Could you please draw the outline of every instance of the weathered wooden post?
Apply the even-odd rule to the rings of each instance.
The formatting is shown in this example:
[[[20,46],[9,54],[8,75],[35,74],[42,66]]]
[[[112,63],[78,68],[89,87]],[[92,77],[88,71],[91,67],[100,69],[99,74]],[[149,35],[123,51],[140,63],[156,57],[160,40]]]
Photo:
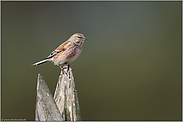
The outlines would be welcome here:
[[[37,92],[36,111],[35,121],[55,121],[53,120],[59,121],[77,121],[81,120],[81,116],[80,111],[79,102],[77,94],[77,92],[71,67],[67,66],[64,66],[64,73],[62,70],[55,90],[54,97],[54,99],[50,92],[44,80],[43,79],[40,75],[41,74],[38,75]]]

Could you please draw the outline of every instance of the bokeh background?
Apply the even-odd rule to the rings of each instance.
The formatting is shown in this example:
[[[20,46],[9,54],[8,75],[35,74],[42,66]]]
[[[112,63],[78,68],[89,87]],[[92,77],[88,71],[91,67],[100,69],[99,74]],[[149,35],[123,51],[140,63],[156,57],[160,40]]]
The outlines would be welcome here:
[[[79,32],[84,34],[87,39],[84,44],[82,53],[78,59],[71,63],[74,75],[79,98],[82,120],[181,120],[182,110],[182,98],[181,90],[182,86],[181,75],[181,66],[182,12],[182,2],[126,2],[122,1],[116,2],[67,2],[60,1],[56,2],[1,2],[1,24],[2,28],[1,49],[2,58],[1,71],[1,119],[19,119],[34,120],[35,116],[36,92],[37,76],[39,72],[42,75],[52,93],[54,92],[60,71],[60,68],[49,62],[43,65],[36,67],[30,65],[46,57],[57,47],[74,33]]]

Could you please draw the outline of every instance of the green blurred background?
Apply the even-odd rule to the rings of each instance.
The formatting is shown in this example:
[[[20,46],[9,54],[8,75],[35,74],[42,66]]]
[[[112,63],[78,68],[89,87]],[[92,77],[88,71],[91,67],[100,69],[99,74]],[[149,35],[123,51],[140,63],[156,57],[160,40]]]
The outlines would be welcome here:
[[[37,76],[39,72],[43,77],[52,93],[54,92],[60,71],[60,68],[49,62],[43,65],[36,67],[30,65],[46,57],[58,46],[67,39],[74,33],[79,32],[84,34],[87,39],[83,46],[83,50],[79,58],[71,64],[74,75],[79,98],[82,120],[181,120],[182,97],[181,90],[181,65],[182,13],[182,2],[122,2],[63,2],[1,2],[2,38],[1,46],[2,50],[1,97],[1,117],[4,119],[19,119],[34,120],[35,115],[36,93]]]

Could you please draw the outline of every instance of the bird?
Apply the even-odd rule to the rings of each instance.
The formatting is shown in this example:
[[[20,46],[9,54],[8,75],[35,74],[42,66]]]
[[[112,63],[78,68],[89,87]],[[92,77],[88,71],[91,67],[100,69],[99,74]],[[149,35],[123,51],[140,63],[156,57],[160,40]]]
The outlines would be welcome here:
[[[44,59],[36,63],[32,64],[32,66],[37,66],[45,63],[49,61],[54,63],[54,65],[56,65],[60,67],[62,71],[64,71],[62,67],[63,66],[66,64],[68,64],[72,62],[78,58],[81,53],[82,49],[82,46],[84,42],[86,39],[86,37],[82,34],[80,33],[76,33],[72,35],[68,40],[63,43],[58,47],[48,56]]]

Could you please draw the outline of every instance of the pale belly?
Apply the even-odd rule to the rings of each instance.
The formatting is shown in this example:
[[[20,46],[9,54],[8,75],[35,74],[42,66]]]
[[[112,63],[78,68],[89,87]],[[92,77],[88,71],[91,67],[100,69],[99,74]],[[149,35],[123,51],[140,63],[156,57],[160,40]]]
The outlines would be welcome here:
[[[67,61],[68,59],[67,63],[70,63],[77,59],[81,53],[81,49],[77,49],[76,53],[71,55],[70,57],[67,57]]]
[[[56,65],[60,65],[58,64],[62,65],[67,62],[68,63],[70,63],[77,59],[81,53],[82,49],[82,47],[74,46],[72,47],[71,47],[57,55],[58,56],[54,56],[52,59],[52,62]]]

